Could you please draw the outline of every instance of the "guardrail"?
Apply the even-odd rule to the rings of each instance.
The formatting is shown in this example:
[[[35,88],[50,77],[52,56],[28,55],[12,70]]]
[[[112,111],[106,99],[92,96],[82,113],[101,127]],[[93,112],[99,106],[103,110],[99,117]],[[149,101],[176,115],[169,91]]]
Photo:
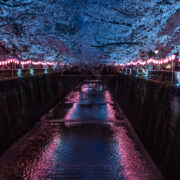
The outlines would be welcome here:
[[[134,76],[141,78],[152,80],[162,81],[171,83],[177,85],[175,86],[180,86],[180,71],[176,71],[160,70],[139,70],[135,71],[130,69],[123,69],[121,72],[121,73]]]
[[[2,68],[4,69],[0,69],[0,79],[3,80],[1,79],[17,78],[32,76],[46,74],[50,73],[58,71],[56,70],[58,69],[48,68],[32,68],[16,69],[18,68],[14,69],[8,69]]]

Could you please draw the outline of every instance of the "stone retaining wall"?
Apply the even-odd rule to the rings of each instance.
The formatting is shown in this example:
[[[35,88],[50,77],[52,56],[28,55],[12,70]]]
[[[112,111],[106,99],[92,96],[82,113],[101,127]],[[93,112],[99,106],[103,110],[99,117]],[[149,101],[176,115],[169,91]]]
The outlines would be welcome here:
[[[71,76],[57,76],[57,74],[50,74],[46,75],[24,78],[13,79],[4,81],[0,81],[0,153],[2,152],[12,143],[20,136],[24,133],[38,121],[43,113],[47,112],[49,108],[50,108],[54,105],[74,87],[76,86],[79,81],[79,77]]]
[[[180,179],[180,88],[174,87],[164,83],[146,80],[124,75],[123,74],[118,76],[105,77],[104,79],[106,84],[109,88],[115,98],[121,106],[142,140],[155,161],[156,161],[162,171],[168,179],[172,180]]]

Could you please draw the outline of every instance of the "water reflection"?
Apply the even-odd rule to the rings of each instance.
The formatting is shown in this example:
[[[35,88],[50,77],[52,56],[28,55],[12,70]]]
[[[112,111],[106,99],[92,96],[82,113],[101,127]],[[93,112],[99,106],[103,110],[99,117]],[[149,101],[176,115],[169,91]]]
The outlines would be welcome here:
[[[28,137],[24,143],[19,147],[17,152],[11,154],[6,164],[1,167],[0,174],[0,179],[5,179],[9,180],[18,179],[38,179],[39,176],[43,177],[43,176],[51,171],[51,167],[52,163],[54,163],[53,153],[57,146],[58,146],[57,141],[58,138],[59,140],[59,136],[56,132],[58,127],[51,125],[44,124],[35,131],[32,136]],[[16,145],[19,146],[19,144]]]
[[[75,95],[78,97],[72,108],[70,109],[65,117],[66,120],[71,120],[71,123],[73,123],[73,120],[78,120],[78,123],[105,123],[109,122],[107,120],[115,119],[114,115],[114,111],[110,103],[113,103],[110,97],[110,95],[108,91],[104,88],[102,83],[92,82],[94,83],[87,83],[82,86],[80,91]]]
[[[31,179],[35,180],[42,179],[77,179],[82,180],[86,179],[95,180],[113,179],[148,180],[162,179],[152,169],[152,164],[144,157],[142,152],[136,143],[129,129],[129,126],[119,111],[114,103],[108,90],[104,88],[103,83],[96,81],[87,81],[77,91],[73,91],[60,103],[49,112],[41,122],[41,123],[21,145],[17,145],[17,151],[12,153],[5,164],[0,169],[0,179]]]

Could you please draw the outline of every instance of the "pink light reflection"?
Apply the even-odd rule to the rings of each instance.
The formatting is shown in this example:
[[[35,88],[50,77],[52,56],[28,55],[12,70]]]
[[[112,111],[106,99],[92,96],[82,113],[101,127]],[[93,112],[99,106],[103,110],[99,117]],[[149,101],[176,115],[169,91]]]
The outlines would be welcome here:
[[[65,120],[71,120],[73,116],[73,115],[76,111],[78,104],[79,104],[80,94],[77,90],[76,92],[72,92],[71,95],[72,96],[73,96],[72,100],[71,98],[68,99],[71,103],[74,98],[76,101],[75,103],[74,101],[72,108],[70,108],[64,118],[65,122],[65,125],[68,126],[71,124]]]
[[[107,111],[107,118],[110,120],[115,120],[115,112],[112,106],[112,104],[111,106],[108,102],[106,105]]]
[[[105,94],[105,99],[107,103],[113,103],[109,90],[108,92],[106,89]]]
[[[136,151],[135,146],[132,140],[127,134],[127,130],[124,130],[126,129],[122,127],[116,129],[115,137],[117,141],[117,148],[119,156],[121,157],[119,161],[123,168],[123,173],[125,177],[125,179],[130,180],[142,180],[149,179],[154,180],[158,177],[155,177],[149,168],[146,161],[142,157],[141,153],[137,150]]]
[[[82,92],[84,93],[88,93],[89,89],[89,88],[88,84],[84,84],[81,89]]]
[[[112,103],[113,103],[109,90],[108,92],[106,89],[105,94],[105,102],[108,102],[106,103],[107,113],[107,118],[110,120],[115,120],[115,112],[111,104]]]
[[[59,135],[55,135],[48,146],[47,147],[43,152],[41,157],[39,161],[37,163],[33,163],[36,165],[33,167],[33,171],[31,168],[31,173],[30,177],[27,178],[29,179],[38,180],[46,176],[47,174],[52,173],[53,173],[52,167],[55,166],[56,162],[56,158],[55,153],[54,153],[56,149],[59,145],[61,141],[60,137]]]

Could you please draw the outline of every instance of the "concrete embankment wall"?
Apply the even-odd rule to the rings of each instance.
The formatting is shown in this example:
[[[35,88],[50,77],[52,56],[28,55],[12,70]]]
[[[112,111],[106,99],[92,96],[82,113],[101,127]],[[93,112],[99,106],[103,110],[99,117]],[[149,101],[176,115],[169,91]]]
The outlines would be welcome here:
[[[142,140],[150,153],[164,174],[168,179],[173,180],[180,179],[180,88],[175,87],[165,84],[158,82],[150,81],[124,75],[115,76],[109,77],[104,78],[106,84],[124,111]]]
[[[47,112],[49,108],[50,108],[54,105],[63,97],[74,87],[76,86],[79,81],[79,77],[71,76],[58,76],[55,74],[49,74],[47,75],[25,78],[13,79],[4,81],[0,81],[0,153],[3,151],[20,136],[24,133],[38,121],[43,113]]]

